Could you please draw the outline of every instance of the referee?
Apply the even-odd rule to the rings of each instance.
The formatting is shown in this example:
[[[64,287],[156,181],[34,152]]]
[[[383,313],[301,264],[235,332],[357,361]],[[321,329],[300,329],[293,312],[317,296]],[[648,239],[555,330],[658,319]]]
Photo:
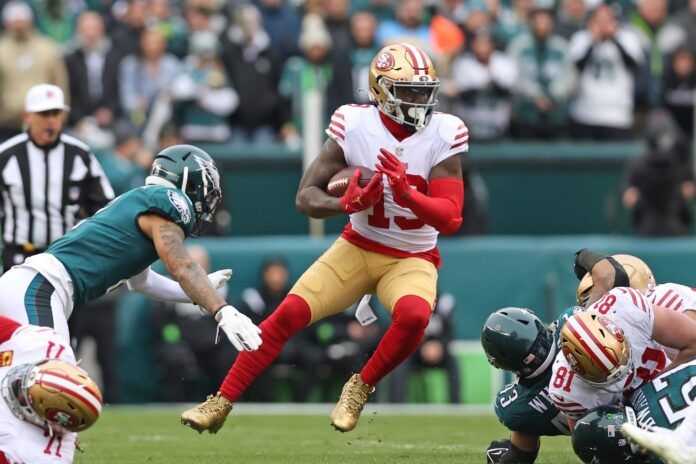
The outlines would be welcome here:
[[[114,193],[98,162],[86,144],[61,132],[69,106],[65,106],[63,92],[57,85],[39,84],[30,89],[25,98],[24,119],[27,131],[0,144],[0,180],[3,250],[2,255],[4,271],[17,264],[22,264],[27,257],[44,251],[50,243],[60,237],[75,224],[77,219],[93,214],[113,198]]]

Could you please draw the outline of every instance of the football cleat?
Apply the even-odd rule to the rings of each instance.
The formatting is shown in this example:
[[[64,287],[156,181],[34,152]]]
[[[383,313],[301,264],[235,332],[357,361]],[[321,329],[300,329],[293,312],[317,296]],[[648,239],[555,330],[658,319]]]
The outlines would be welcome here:
[[[375,387],[369,385],[363,382],[359,374],[354,374],[344,386],[338,402],[331,414],[331,422],[335,429],[343,432],[347,432],[351,430],[356,426],[361,413],[370,395],[375,391]]]
[[[642,429],[635,425],[631,424],[624,424],[621,429],[621,434],[625,436],[630,442],[644,452],[649,452],[668,464],[696,464],[696,448],[688,447],[677,434],[670,430],[659,427],[653,427],[650,431]]]
[[[211,395],[207,397],[206,401],[199,405],[182,413],[181,418],[181,423],[188,426],[201,433],[205,430],[212,434],[216,434],[224,424],[227,416],[233,408],[233,403],[224,398],[219,391],[215,396]]]

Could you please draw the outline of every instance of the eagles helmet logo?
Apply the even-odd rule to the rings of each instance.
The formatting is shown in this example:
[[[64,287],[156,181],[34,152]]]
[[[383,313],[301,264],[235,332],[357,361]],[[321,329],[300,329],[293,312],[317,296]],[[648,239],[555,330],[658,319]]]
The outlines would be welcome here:
[[[189,224],[191,220],[191,212],[187,202],[183,197],[183,196],[176,192],[170,190],[166,193],[168,193],[168,197],[170,201],[175,208],[180,214],[182,222]]]

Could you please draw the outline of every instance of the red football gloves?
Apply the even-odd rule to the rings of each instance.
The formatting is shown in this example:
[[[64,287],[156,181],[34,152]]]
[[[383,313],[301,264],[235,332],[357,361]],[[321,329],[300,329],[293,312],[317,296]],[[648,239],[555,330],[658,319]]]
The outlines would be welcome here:
[[[410,209],[420,220],[433,227],[443,234],[451,234],[457,231],[462,223],[462,211],[464,199],[463,180],[453,178],[436,178],[429,181],[429,196],[410,187],[406,172],[406,165],[391,153],[384,149],[379,149],[382,154],[377,156],[381,163],[377,166],[377,170],[387,176],[392,192],[394,200],[398,205]]]
[[[379,151],[383,154],[378,156],[380,163],[376,167],[378,171],[386,175],[393,194],[394,199],[397,204],[404,206],[401,201],[409,196],[412,190],[409,184],[406,172],[407,166],[394,155],[383,148]]]
[[[382,176],[378,173],[375,174],[366,187],[362,188],[359,186],[359,182],[361,174],[360,170],[356,169],[344,194],[339,200],[341,209],[348,214],[356,213],[366,209],[374,205],[382,198],[384,186],[382,183]]]

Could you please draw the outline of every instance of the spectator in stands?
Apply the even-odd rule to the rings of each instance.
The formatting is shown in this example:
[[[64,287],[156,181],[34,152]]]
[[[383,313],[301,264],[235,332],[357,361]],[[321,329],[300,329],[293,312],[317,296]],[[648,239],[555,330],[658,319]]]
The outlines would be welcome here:
[[[391,20],[395,17],[394,1],[390,0],[352,0],[351,4],[353,12],[357,12],[366,11],[372,13],[379,22]]]
[[[303,114],[303,95],[309,90],[318,90],[324,97],[323,117],[328,121],[330,112],[337,107],[330,105],[328,101],[331,94],[331,88],[333,81],[333,69],[328,58],[332,43],[331,38],[320,16],[313,14],[308,14],[303,20],[302,32],[300,38],[300,46],[303,52],[303,57],[292,57],[286,62],[279,87],[281,96],[289,103],[285,106],[289,111],[285,118],[286,122],[281,131],[281,138],[285,141],[297,139],[302,132]]]
[[[301,347],[304,366],[302,370],[306,385],[317,392],[319,402],[329,402],[339,394],[341,389],[340,380],[360,370],[375,350],[383,333],[379,325],[375,323],[363,327],[355,317],[356,304],[346,311],[321,321],[307,330],[306,341]]]
[[[495,44],[491,35],[488,31],[483,30],[478,32],[471,43],[471,51],[460,55],[453,61],[451,80],[444,85],[441,91],[454,100],[454,113],[465,118],[471,134],[479,141],[498,139],[507,135],[511,114],[510,95],[517,79],[517,71],[514,61],[504,53],[495,50]]]
[[[439,13],[451,21],[457,24],[463,24],[467,18],[470,12],[470,7],[465,0],[443,0],[438,7]]]
[[[626,173],[626,188],[623,195],[623,205],[633,211],[633,228],[636,235],[655,236],[688,235],[693,218],[688,202],[694,199],[696,188],[687,162],[689,149],[688,142],[683,139],[680,132],[667,113],[660,111],[649,114],[646,122],[647,140],[647,152],[641,157],[630,161]]]
[[[24,98],[31,87],[43,83],[58,85],[67,94],[69,89],[67,73],[63,57],[55,44],[35,31],[33,24],[33,14],[31,8],[24,2],[14,0],[6,3],[2,11],[4,31],[0,37],[0,109],[0,142],[21,131],[24,111]]]
[[[189,47],[190,53],[186,60],[183,72],[173,79],[170,93],[175,103],[175,116],[181,135],[186,143],[205,142],[223,143],[229,141],[231,134],[228,121],[229,115],[235,110],[239,102],[239,97],[229,83],[223,66],[219,56],[220,46],[218,38],[211,30],[192,34]]]
[[[216,322],[212,317],[203,313],[198,306],[188,303],[152,302],[151,313],[151,324],[155,340],[155,359],[160,381],[158,389],[162,396],[157,400],[166,401],[191,401],[205,391],[211,388],[223,379],[228,369],[230,360],[236,356],[236,350],[228,343],[215,343]],[[187,249],[192,258],[208,272],[210,267],[210,256],[204,248],[197,246],[192,246]]]
[[[637,68],[644,60],[639,40],[634,33],[618,25],[611,6],[601,5],[593,11],[588,21],[587,29],[578,32],[572,37],[569,47],[569,53],[579,73],[579,83],[578,92],[571,106],[571,116],[573,123],[571,130],[573,137],[577,138],[597,140],[612,140],[629,138],[634,118],[634,74]]]
[[[513,134],[516,138],[535,139],[552,139],[565,136],[568,124],[568,104],[575,82],[575,71],[574,66],[567,53],[567,42],[559,36],[553,34],[554,20],[551,10],[535,9],[529,15],[530,31],[513,40],[506,52],[516,63],[519,74],[514,90],[514,107]]]
[[[568,40],[577,32],[584,29],[587,16],[587,8],[584,0],[563,0],[560,8],[557,13],[557,18],[556,33],[565,39]]]
[[[75,31],[75,18],[85,10],[86,6],[83,2],[73,2],[56,0],[35,1],[33,6],[36,13],[36,22],[37,28],[42,34],[51,39],[56,43],[61,45],[66,44],[73,38]]]
[[[119,89],[121,105],[124,115],[128,119],[137,127],[143,127],[147,121],[147,117],[156,98],[168,90],[172,78],[178,74],[181,68],[181,64],[177,58],[172,55],[166,53],[166,41],[162,33],[156,28],[149,28],[142,32],[140,53],[127,56],[122,60],[119,69]]]
[[[450,344],[454,339],[454,323],[453,319],[455,307],[455,297],[448,293],[438,294],[438,299],[425,332],[424,338],[416,352],[397,368],[389,377],[390,397],[390,402],[397,403],[404,403],[407,399],[410,375],[416,371],[422,371],[426,369],[443,369],[447,374],[449,399],[449,403],[460,403],[460,376],[459,367],[456,359],[451,352]]]
[[[118,120],[114,126],[114,137],[115,141],[113,151],[104,150],[97,152],[96,156],[112,186],[116,195],[120,195],[134,188],[144,185],[145,176],[152,162],[152,154],[143,148],[138,129],[129,122],[124,120]]]
[[[103,129],[109,126],[119,114],[118,80],[118,69],[121,57],[120,53],[112,47],[109,39],[105,36],[103,19],[98,13],[89,11],[81,14],[78,20],[75,50],[65,57],[70,82],[71,110],[69,117],[69,124],[74,127],[84,123],[89,123]]]
[[[424,8],[423,0],[400,0],[397,7],[395,19],[391,19],[381,22],[377,31],[377,42],[381,46],[391,43],[406,42],[421,48],[428,53],[432,52],[431,35],[427,23],[423,22]]]
[[[368,86],[369,88],[369,67],[373,58],[380,49],[376,42],[376,37],[377,21],[374,15],[369,12],[358,12],[353,15],[351,19],[351,34],[353,43],[353,47],[351,52],[353,100],[356,103],[367,103],[369,99]]]
[[[662,84],[663,102],[665,106],[671,113],[674,119],[686,136],[693,139],[694,131],[694,96],[696,92],[696,58],[693,51],[686,47],[681,47],[671,56],[668,66],[663,75]]]
[[[267,256],[261,267],[261,283],[258,288],[250,287],[243,290],[241,294],[241,302],[239,310],[252,319],[255,324],[259,324],[274,312],[290,290],[290,274],[286,261],[280,256]],[[274,369],[272,368],[259,376],[256,383],[245,393],[248,399],[255,401],[273,401],[274,397],[272,379],[274,375]],[[276,361],[275,365],[289,365],[296,364],[301,361],[301,347],[305,339],[298,339],[287,344]]]
[[[215,0],[187,0],[185,3],[185,9],[184,16],[189,34],[205,31],[212,31],[218,33],[218,21],[216,19],[217,6]]]
[[[493,30],[493,34],[497,42],[504,46],[510,43],[512,39],[528,31],[529,15],[534,7],[534,0],[512,0],[511,7],[504,6],[498,1],[492,2],[497,5],[496,10],[492,11],[496,20]]]
[[[470,44],[473,39],[478,33],[483,31],[489,33],[493,25],[493,19],[490,12],[483,8],[473,8],[470,12],[462,26],[466,37],[467,44]]]
[[[187,28],[185,20],[176,12],[171,9],[169,0],[148,0],[147,23],[149,27],[157,27],[163,34],[167,43],[167,51],[172,54],[182,59],[187,53]]]
[[[277,130],[280,124],[281,100],[277,90],[282,68],[279,56],[263,26],[260,12],[254,5],[240,5],[235,12],[233,21],[223,38],[222,60],[232,85],[239,95],[239,105],[230,118],[232,136],[231,140],[236,143],[271,143],[275,141]]]
[[[351,36],[351,30],[349,10],[350,4],[349,0],[327,0],[325,6],[325,24],[331,36],[332,42],[332,50],[342,57],[345,62],[345,56],[349,54],[352,45]]]
[[[349,11],[350,4],[348,0],[327,0],[325,6],[324,23],[331,37],[331,47],[328,58],[333,72],[332,79],[332,87],[327,104],[331,111],[341,105],[354,102],[353,97],[355,88],[352,77],[351,52],[353,47]]]
[[[127,0],[127,8],[125,12],[117,21],[114,25],[110,33],[111,40],[114,48],[118,50],[124,55],[137,54],[140,49],[141,39],[141,35],[145,29],[147,16],[147,0]]]
[[[682,28],[685,34],[684,44],[688,45],[695,54],[696,52],[696,0],[689,0],[688,5],[677,13],[674,18],[675,24]]]
[[[259,7],[262,19],[262,24],[269,37],[273,48],[279,51],[279,56],[283,62],[291,56],[299,54],[298,42],[301,26],[301,18],[295,10],[285,5],[283,0],[260,0]]]
[[[672,53],[686,39],[686,34],[683,29],[668,19],[668,0],[639,0],[637,4],[637,11],[632,14],[630,19],[631,29],[638,38],[647,60],[639,75],[637,94],[640,98],[638,104],[650,106],[659,104],[661,79],[663,72],[663,68],[667,61],[666,57]]]

